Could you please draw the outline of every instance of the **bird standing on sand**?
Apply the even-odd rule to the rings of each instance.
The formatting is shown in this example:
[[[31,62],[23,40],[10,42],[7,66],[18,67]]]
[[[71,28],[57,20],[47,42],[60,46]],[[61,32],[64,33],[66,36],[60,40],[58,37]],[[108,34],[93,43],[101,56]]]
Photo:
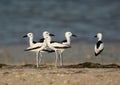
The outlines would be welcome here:
[[[95,53],[95,56],[97,56],[103,51],[104,47],[104,45],[102,41],[102,33],[97,33],[97,34],[98,35],[94,36],[98,38],[97,44],[96,42],[94,49]]]
[[[41,53],[44,52],[53,52],[53,50],[47,50],[46,47],[47,47],[46,40],[44,38],[43,41],[39,42],[37,42],[33,41],[33,33],[29,33],[26,35],[22,37],[24,38],[25,37],[29,37],[29,44],[30,46],[26,49],[25,50],[25,51],[29,51],[36,52],[36,60],[37,68],[38,68],[41,61],[42,55]],[[39,52],[41,56],[39,60]],[[43,35],[44,37],[44,33],[43,31]]]
[[[78,37],[74,34],[71,33],[73,32],[65,32],[65,36],[66,40],[64,40],[60,43],[67,46],[67,48],[62,48],[58,49],[59,51],[58,50],[59,54],[60,66],[63,66],[63,59],[62,55],[64,51],[65,50],[71,47],[71,36],[76,37]]]
[[[46,36],[47,34],[46,39],[47,43],[49,48],[50,48],[55,51],[56,55],[55,67],[57,67],[57,62],[59,57],[60,61],[60,65],[62,66],[63,64],[62,59],[62,55],[61,55],[64,50],[71,47],[70,44],[70,36],[72,36],[72,33],[70,32],[66,32],[66,35],[65,33],[67,40],[64,40],[66,41],[59,43],[61,42],[51,41],[51,37],[49,32],[46,32]],[[59,51],[59,56],[58,54]],[[74,34],[73,36],[75,36]]]

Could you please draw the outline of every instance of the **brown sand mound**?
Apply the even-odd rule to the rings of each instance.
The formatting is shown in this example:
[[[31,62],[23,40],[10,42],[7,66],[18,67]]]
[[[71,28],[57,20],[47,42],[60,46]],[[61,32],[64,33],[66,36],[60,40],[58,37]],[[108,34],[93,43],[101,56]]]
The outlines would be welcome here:
[[[120,68],[120,65],[114,64],[109,64],[103,65],[98,63],[86,62],[84,63],[74,64],[70,65],[66,65],[61,68]],[[24,68],[36,68],[36,65],[32,64],[16,65],[10,65],[4,64],[0,64],[0,68],[12,68],[10,69],[15,68],[21,68],[19,69]],[[51,68],[55,66],[51,65],[40,65],[39,69],[40,68]],[[57,67],[60,68],[62,67]]]
[[[65,67],[68,68],[120,68],[120,65],[115,64],[111,64],[103,65],[98,63],[86,62],[84,63],[82,63],[74,65],[69,65]]]

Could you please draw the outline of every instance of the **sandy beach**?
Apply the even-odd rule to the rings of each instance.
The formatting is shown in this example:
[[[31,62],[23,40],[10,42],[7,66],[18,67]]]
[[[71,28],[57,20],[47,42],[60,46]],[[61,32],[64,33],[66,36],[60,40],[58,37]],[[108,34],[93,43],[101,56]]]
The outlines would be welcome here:
[[[41,66],[40,68],[36,69],[37,68],[33,65],[34,66],[24,65],[25,66],[19,65],[21,66],[2,66],[0,69],[0,85],[118,85],[120,83],[119,78],[120,80],[120,68],[117,67],[113,68],[90,68],[84,67],[86,68],[76,67],[74,65],[74,69],[71,64],[71,67],[70,65],[65,67],[61,67],[55,68],[55,67],[51,65]]]

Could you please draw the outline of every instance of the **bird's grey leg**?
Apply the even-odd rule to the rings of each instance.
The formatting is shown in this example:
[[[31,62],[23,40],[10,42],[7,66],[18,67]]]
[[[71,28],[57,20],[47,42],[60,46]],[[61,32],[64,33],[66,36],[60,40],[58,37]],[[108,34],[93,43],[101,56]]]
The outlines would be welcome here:
[[[42,58],[43,57],[41,52],[39,52],[40,55],[39,64],[41,64]]]
[[[57,67],[58,56],[58,52],[56,50],[55,52],[56,56],[55,67]]]
[[[38,69],[39,66],[39,52],[36,52],[36,63]]]
[[[63,66],[63,59],[61,51],[60,54],[60,66]]]
[[[59,67],[60,65],[60,54],[58,50],[58,57]]]

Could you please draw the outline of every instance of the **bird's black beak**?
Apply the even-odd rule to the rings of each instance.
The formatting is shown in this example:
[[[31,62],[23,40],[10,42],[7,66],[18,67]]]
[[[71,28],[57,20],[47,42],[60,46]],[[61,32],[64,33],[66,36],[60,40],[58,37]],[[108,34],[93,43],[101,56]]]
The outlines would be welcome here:
[[[50,36],[56,36],[54,34],[50,34]]]
[[[74,34],[72,34],[73,37],[78,37]]]
[[[23,38],[27,37],[27,35],[24,35]]]
[[[93,36],[96,38],[97,36],[98,35]]]

